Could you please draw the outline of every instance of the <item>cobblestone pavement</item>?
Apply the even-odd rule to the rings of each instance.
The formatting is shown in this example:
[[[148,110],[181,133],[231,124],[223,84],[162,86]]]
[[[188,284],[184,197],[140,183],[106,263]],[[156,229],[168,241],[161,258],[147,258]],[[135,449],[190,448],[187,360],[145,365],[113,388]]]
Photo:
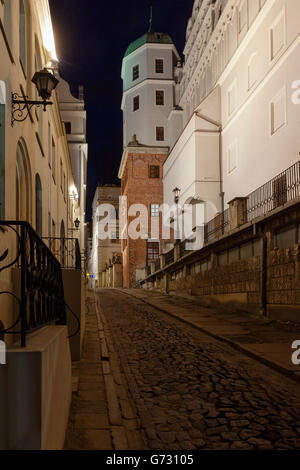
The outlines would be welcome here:
[[[150,449],[164,450],[227,449],[300,449],[300,385],[220,342],[136,299],[118,291],[108,290],[99,290],[97,294],[123,368],[134,403],[138,413],[143,433]]]

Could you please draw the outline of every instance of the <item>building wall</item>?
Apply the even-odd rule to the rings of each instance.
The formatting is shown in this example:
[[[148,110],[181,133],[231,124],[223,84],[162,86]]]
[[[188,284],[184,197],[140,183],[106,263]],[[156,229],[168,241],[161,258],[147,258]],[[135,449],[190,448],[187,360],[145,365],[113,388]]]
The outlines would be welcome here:
[[[74,184],[71,162],[66,138],[62,124],[56,94],[52,95],[53,106],[48,106],[45,113],[42,109],[32,108],[30,116],[23,122],[16,122],[11,127],[11,92],[27,95],[30,99],[37,99],[36,91],[31,79],[36,69],[40,69],[47,65],[52,64],[56,57],[48,0],[24,0],[26,26],[24,39],[25,57],[24,66],[21,65],[19,14],[19,0],[14,0],[4,3],[0,1],[0,17],[3,27],[0,31],[0,77],[2,124],[0,159],[4,170],[1,177],[2,210],[1,219],[14,220],[18,219],[17,208],[17,186],[19,190],[19,219],[28,221],[43,237],[55,236],[60,237],[62,229],[73,225],[77,201],[70,197],[70,189]],[[0,298],[0,309],[4,314],[1,320],[5,326],[10,326],[10,319],[16,309],[14,303],[3,294]],[[36,186],[36,174],[41,179],[42,195],[40,207],[42,223],[42,227],[37,227]],[[13,291],[9,269],[0,273],[0,290]],[[2,237],[1,252],[6,248],[7,238]],[[15,252],[14,239],[9,247],[11,255]],[[18,186],[16,175],[18,170]]]
[[[246,42],[245,46],[229,71],[221,80],[222,87],[223,161],[224,189],[227,202],[236,196],[246,195],[265,182],[296,162],[299,158],[300,137],[298,130],[300,122],[299,107],[292,102],[293,91],[292,85],[299,75],[300,70],[298,58],[300,51],[300,27],[294,20],[300,13],[300,2],[279,0],[275,2],[270,1],[265,3],[269,9],[259,17],[252,27],[252,34]],[[228,109],[231,95],[233,96],[232,109]]]
[[[97,187],[94,197],[93,204],[93,230],[92,249],[89,264],[89,274],[93,276],[93,287],[97,283],[98,287],[104,286],[102,273],[110,263],[113,256],[119,254],[121,250],[121,244],[119,238],[119,198],[121,194],[121,188],[115,185],[106,185]],[[116,236],[115,240],[109,235],[106,239],[102,240],[100,235],[101,231],[106,232],[108,228],[107,221],[105,220],[108,215],[106,212],[100,212],[100,205],[108,205],[114,206],[115,212],[110,214],[111,219],[109,223],[109,227],[111,234]],[[115,223],[115,217],[117,218]]]
[[[188,198],[202,199],[208,201],[211,207],[215,206],[215,212],[227,207],[227,203],[235,197],[247,195],[297,161],[299,157],[299,118],[298,107],[292,101],[292,96],[295,91],[292,86],[299,74],[299,24],[293,20],[299,16],[300,8],[298,0],[229,0],[225,1],[195,0],[192,16],[187,26],[187,41],[184,52],[185,61],[179,86],[179,99],[177,104],[182,108],[182,128],[178,137],[178,119],[175,123],[171,112],[169,119],[169,134],[172,148],[164,168],[164,186],[165,200],[171,200],[170,187],[180,186],[181,192],[180,204],[184,204]],[[219,146],[207,146],[205,141],[198,140],[199,151],[193,144],[194,134],[201,135],[202,122],[193,127],[195,112],[214,122],[221,132]],[[219,181],[211,191],[209,181],[213,161],[215,182]],[[188,171],[181,172],[187,161]],[[195,158],[198,163],[195,167],[192,163]]]
[[[75,184],[78,194],[79,207],[76,216],[80,222],[79,232],[75,235],[78,237],[82,255],[82,260],[85,265],[87,245],[87,234],[85,222],[86,208],[87,165],[88,157],[88,146],[86,138],[86,122],[87,114],[85,110],[85,105],[82,86],[79,87],[78,99],[71,94],[69,84],[59,76],[60,81],[57,88],[57,93],[62,120],[64,124],[70,155]],[[73,236],[72,231],[68,236]]]
[[[141,149],[137,148],[133,149],[128,148],[126,163],[123,170],[122,185],[122,196],[127,197],[127,206],[128,210],[133,204],[142,204],[148,208],[148,237],[150,242],[151,212],[151,204],[163,204],[162,168],[167,154],[167,150],[163,153],[159,152],[154,149]],[[144,239],[133,240],[129,236],[127,240],[122,240],[123,266],[123,283],[124,287],[133,287],[140,278],[137,272],[145,270],[147,263],[147,241]],[[149,165],[154,165],[159,166],[160,178],[149,178]],[[132,221],[137,217],[128,216],[127,228]],[[161,229],[157,239],[157,241],[161,238]],[[161,214],[159,219],[161,223]]]
[[[299,234],[300,208],[298,195],[293,202],[254,221],[256,228],[251,224],[245,224],[238,230],[233,230],[229,235],[218,238],[206,245],[200,250],[186,254],[175,263],[146,279],[143,284],[146,288],[157,289],[180,295],[193,295],[204,305],[226,310],[230,312],[236,311],[251,312],[258,314],[263,313],[263,294],[262,285],[265,284],[266,300],[266,310],[269,316],[280,320],[300,322],[300,309],[299,305],[300,293]],[[266,279],[263,283],[262,240],[266,239]]]

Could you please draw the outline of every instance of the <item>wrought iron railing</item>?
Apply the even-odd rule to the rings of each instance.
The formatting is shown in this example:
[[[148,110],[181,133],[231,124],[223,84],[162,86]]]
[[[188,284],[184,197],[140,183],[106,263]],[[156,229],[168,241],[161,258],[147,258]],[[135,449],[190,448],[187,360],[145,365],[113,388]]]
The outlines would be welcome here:
[[[82,259],[78,239],[74,238],[63,238],[49,237],[41,238],[59,261],[62,267],[66,269],[82,269]]]
[[[230,228],[229,209],[228,209],[223,212],[217,215],[211,220],[205,224],[204,231],[204,242],[207,243],[214,240],[218,237],[223,235],[229,232]]]
[[[174,262],[174,248],[172,249],[168,252],[165,255],[165,265],[168,265]]]
[[[247,216],[247,220],[250,221],[271,211],[300,196],[300,160],[298,162],[266,183],[262,186],[254,191],[248,196],[246,206]]]
[[[0,221],[0,273],[11,267],[20,267],[20,298],[13,292],[0,292],[0,295],[10,295],[18,302],[19,310],[17,318],[13,325],[0,332],[2,334],[21,335],[21,347],[26,347],[26,337],[28,333],[50,324],[66,324],[66,314],[61,266],[59,262],[46,245],[27,222],[9,221]]]

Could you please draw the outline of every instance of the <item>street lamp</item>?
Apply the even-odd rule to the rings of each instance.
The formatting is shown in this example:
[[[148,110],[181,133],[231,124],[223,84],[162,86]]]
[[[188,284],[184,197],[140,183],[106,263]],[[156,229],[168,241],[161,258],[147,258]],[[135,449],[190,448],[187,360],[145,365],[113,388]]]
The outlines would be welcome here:
[[[80,226],[80,219],[79,221],[78,216],[74,222],[74,224],[75,228],[68,228],[68,231],[78,231]]]
[[[177,234],[176,242],[180,241],[179,234],[180,236],[179,225],[179,210],[178,206],[180,195],[181,190],[177,187],[173,190],[174,197],[174,201],[176,205],[177,217],[176,216],[177,222],[177,231],[176,236]]]
[[[36,101],[28,100],[26,96],[21,96],[16,93],[12,93],[12,108],[11,125],[13,126],[15,121],[20,122],[25,121],[29,114],[33,106],[43,106],[45,112],[46,111],[46,107],[53,104],[53,102],[47,101],[51,98],[52,93],[57,86],[59,82],[56,77],[45,68],[44,69],[34,74],[32,81],[35,85],[37,89],[39,95],[42,99],[42,101]],[[27,111],[24,117],[25,110]]]
[[[74,222],[75,227],[78,231],[80,224],[80,220],[77,218]]]

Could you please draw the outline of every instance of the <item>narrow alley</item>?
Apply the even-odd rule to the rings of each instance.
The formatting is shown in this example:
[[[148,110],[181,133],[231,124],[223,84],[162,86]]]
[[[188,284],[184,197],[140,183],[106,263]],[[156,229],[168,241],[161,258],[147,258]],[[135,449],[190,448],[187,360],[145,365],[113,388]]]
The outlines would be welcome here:
[[[164,313],[161,308],[148,304],[155,295],[138,291],[99,290],[89,293],[88,329],[85,344],[84,358],[75,370],[73,403],[66,447],[73,449],[89,448],[178,450],[221,449],[294,449],[300,446],[300,413],[299,384],[212,336],[199,331],[196,327]],[[190,311],[190,319],[199,307],[185,300],[162,296],[167,304],[177,303],[177,311]],[[289,333],[266,324],[260,327],[265,334],[289,337]]]

